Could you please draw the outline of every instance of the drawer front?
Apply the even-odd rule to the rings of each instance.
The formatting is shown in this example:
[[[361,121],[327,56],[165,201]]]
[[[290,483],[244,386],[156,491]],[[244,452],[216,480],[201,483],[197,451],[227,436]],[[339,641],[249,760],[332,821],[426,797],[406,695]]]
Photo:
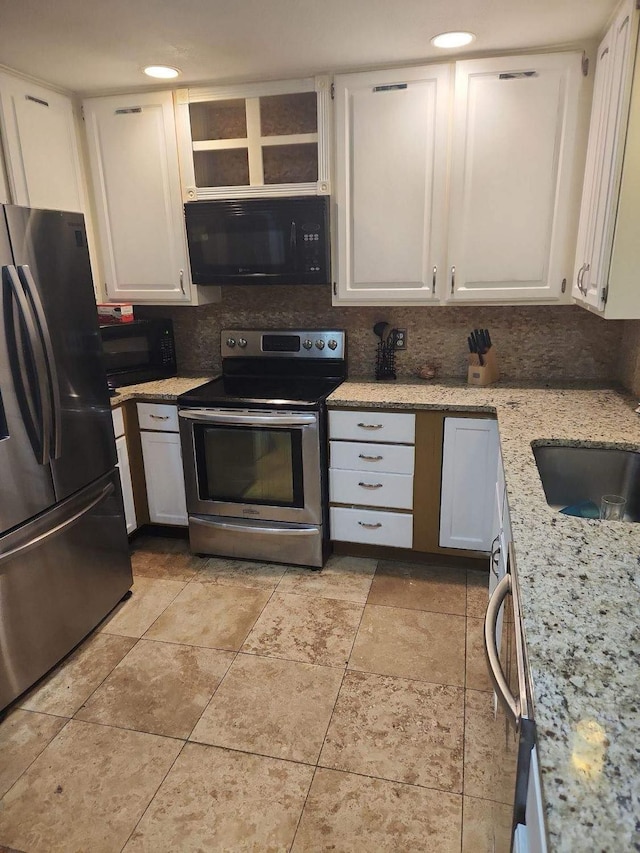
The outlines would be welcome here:
[[[413,515],[405,513],[393,513],[381,511],[336,507],[331,507],[330,514],[331,539],[335,541],[342,541],[365,544],[405,548],[411,548],[413,539]]]
[[[177,406],[169,404],[141,403],[137,403],[138,416],[140,429],[147,430],[174,432],[179,432],[179,426]]]
[[[330,502],[404,509],[413,509],[413,475],[355,471],[336,469],[330,469]]]
[[[412,475],[414,471],[414,446],[392,445],[360,442],[330,441],[330,464],[332,468],[337,469],[404,474]]]
[[[112,410],[112,415],[115,437],[116,439],[124,435],[125,431],[123,412],[121,407]]]
[[[329,415],[329,433],[331,439],[340,439],[379,442],[389,442],[415,444],[415,413],[379,412],[373,409],[364,411],[354,411],[330,410]]]

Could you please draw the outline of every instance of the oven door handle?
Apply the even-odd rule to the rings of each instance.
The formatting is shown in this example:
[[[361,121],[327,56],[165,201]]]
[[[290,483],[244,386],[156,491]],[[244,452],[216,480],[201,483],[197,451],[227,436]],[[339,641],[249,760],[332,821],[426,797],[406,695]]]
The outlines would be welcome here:
[[[313,425],[318,421],[315,414],[304,415],[278,414],[238,414],[199,409],[179,410],[179,417],[194,422],[244,425],[253,426],[302,426]]]

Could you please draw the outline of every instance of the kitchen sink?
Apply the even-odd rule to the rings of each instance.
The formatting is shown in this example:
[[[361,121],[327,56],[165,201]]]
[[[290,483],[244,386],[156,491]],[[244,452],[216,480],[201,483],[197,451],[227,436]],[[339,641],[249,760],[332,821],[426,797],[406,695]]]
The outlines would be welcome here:
[[[606,494],[620,495],[626,498],[624,521],[640,522],[640,452],[623,449],[541,444],[532,447],[548,505],[559,510],[570,507],[594,505],[599,508],[601,497]],[[580,512],[569,512],[573,515],[580,515]]]

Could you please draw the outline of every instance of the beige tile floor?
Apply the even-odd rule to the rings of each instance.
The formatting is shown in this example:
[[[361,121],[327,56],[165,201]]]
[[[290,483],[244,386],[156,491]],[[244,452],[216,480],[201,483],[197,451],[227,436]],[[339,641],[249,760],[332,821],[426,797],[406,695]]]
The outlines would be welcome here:
[[[193,557],[182,540],[139,537],[133,544],[134,595],[118,607],[81,646],[12,709],[0,725],[0,848],[27,853],[175,851],[432,851],[436,853],[483,853],[492,849],[489,833],[490,820],[510,820],[498,779],[491,776],[492,696],[484,665],[481,630],[488,577],[484,573],[345,557],[333,557],[321,573],[275,565]]]

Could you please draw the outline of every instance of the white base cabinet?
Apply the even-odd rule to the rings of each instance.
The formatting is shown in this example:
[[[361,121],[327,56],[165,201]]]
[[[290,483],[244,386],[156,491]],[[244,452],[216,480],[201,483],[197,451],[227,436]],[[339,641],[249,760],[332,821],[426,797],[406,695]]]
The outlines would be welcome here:
[[[81,212],[84,208],[81,170],[73,106],[70,98],[6,73],[0,73],[0,121],[10,197],[13,204],[38,208]],[[0,194],[8,195],[2,186],[0,178]]]
[[[112,409],[112,415],[117,455],[124,509],[127,533],[131,534],[138,526],[136,514],[129,456],[125,432],[125,425],[122,408]]]
[[[123,435],[116,439],[116,448],[118,460],[118,466],[120,475],[124,508],[127,533],[130,534],[134,532],[138,526],[136,517],[132,481],[130,470],[128,450],[125,436]]]
[[[443,547],[488,552],[491,546],[495,501],[496,476],[498,457],[498,430],[496,420],[469,418],[445,418],[444,434],[439,545]]]
[[[188,526],[183,468],[179,433],[170,431],[178,428],[177,406],[162,404],[138,403],[137,407],[141,433],[141,441],[150,521],[154,523],[184,526]],[[144,428],[153,425],[153,431]]]

